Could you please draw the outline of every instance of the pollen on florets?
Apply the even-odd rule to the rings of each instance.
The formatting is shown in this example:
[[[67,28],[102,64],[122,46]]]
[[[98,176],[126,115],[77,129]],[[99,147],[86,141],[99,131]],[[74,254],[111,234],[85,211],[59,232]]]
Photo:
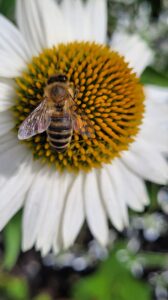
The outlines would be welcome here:
[[[48,78],[53,74],[60,72],[66,75],[70,81],[78,91],[76,102],[76,110],[78,114],[83,114],[94,131],[94,137],[88,137],[74,131],[71,142],[65,152],[59,153],[52,148],[48,141],[46,132],[37,135],[28,140],[24,141],[31,149],[35,158],[40,158],[42,162],[52,164],[59,170],[65,170],[74,171],[83,170],[87,171],[95,167],[99,167],[104,163],[110,163],[115,157],[120,156],[121,152],[128,149],[130,144],[134,141],[142,121],[144,109],[144,95],[142,87],[138,79],[132,70],[121,56],[107,47],[95,43],[83,42],[72,42],[74,43],[61,44],[51,49],[45,49],[39,56],[34,57],[20,77],[16,78],[17,88],[17,97],[14,112],[17,130],[22,122],[39,104],[43,99],[44,91]]]

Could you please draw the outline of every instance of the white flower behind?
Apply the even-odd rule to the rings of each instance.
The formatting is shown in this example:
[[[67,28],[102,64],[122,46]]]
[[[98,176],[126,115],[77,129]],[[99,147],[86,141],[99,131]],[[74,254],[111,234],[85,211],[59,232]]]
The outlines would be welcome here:
[[[0,15],[0,149],[0,226],[1,230],[20,208],[24,207],[22,230],[23,231],[22,248],[24,252],[34,246],[45,255],[52,249],[55,253],[72,246],[86,219],[93,236],[105,247],[108,243],[108,218],[117,229],[121,230],[128,225],[128,207],[136,211],[141,211],[149,202],[144,180],[148,180],[161,184],[166,184],[168,177],[168,168],[165,157],[168,153],[168,137],[166,133],[166,127],[168,123],[168,90],[165,88],[149,86],[145,86],[146,98],[146,107],[144,119],[135,141],[131,145],[128,151],[122,152],[120,158],[114,159],[110,165],[105,165],[100,169],[95,169],[86,174],[81,171],[78,175],[66,172],[61,174],[33,160],[32,153],[23,145],[19,143],[16,133],[12,130],[15,126],[15,122],[9,109],[14,105],[15,91],[14,79],[19,76],[34,55],[38,55],[44,48],[53,46],[61,42],[80,40],[106,43],[107,21],[107,9],[105,0],[90,0],[84,5],[81,0],[64,0],[60,6],[53,0],[17,0],[16,17],[19,30],[9,21],[4,17]],[[152,59],[152,53],[139,37],[126,35],[122,33],[116,33],[112,39],[110,45],[124,55],[139,76]]]

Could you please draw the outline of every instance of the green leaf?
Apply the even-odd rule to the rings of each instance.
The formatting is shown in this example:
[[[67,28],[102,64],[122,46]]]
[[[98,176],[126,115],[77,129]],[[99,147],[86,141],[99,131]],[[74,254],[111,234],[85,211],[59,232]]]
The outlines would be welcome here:
[[[143,264],[147,267],[152,267],[167,268],[168,266],[168,254],[166,253],[159,253],[145,252],[141,252],[141,253],[138,257],[142,259],[143,260]]]
[[[152,68],[151,67],[147,67],[145,71],[143,73],[141,77],[141,82],[144,84],[149,84],[158,85],[164,87],[168,87],[168,77],[162,74],[161,74]]]
[[[20,253],[21,245],[21,214],[20,212],[16,214],[12,220],[8,223],[3,232],[4,241],[5,251],[3,263],[3,267],[8,270],[11,270],[14,266]]]
[[[160,188],[160,186],[151,182],[147,182],[147,188],[150,200],[150,206],[148,208],[148,212],[151,212],[157,210],[158,208],[157,195]]]
[[[8,18],[12,20],[14,20],[14,16],[15,2],[17,0],[1,0],[0,3],[0,13],[1,13],[7,17]]]
[[[42,293],[40,294],[34,298],[32,299],[35,300],[52,300],[51,296],[46,293]]]
[[[0,295],[4,295],[4,298],[2,299],[28,300],[29,298],[29,294],[28,285],[25,279],[20,277],[14,276],[7,273],[0,273]]]
[[[26,281],[22,278],[13,277],[8,283],[8,286],[6,288],[6,293],[11,299],[20,300],[24,300],[28,299],[28,286]]]

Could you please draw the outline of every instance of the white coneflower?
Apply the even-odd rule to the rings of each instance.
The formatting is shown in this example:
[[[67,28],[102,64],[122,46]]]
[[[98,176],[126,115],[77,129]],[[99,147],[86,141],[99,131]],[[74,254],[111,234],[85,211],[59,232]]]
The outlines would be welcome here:
[[[166,100],[168,96],[168,91],[162,88],[149,86],[143,88],[137,78],[152,59],[152,53],[143,42],[136,36],[127,36],[122,33],[116,33],[108,46],[106,46],[107,16],[106,4],[104,0],[88,0],[85,5],[81,0],[65,0],[59,5],[51,0],[17,0],[16,16],[19,30],[12,23],[2,16],[0,18],[0,166],[0,230],[20,208],[24,206],[23,219],[23,236],[22,247],[24,251],[30,249],[33,245],[45,255],[51,250],[56,253],[71,246],[74,242],[86,218],[92,235],[104,246],[108,244],[108,218],[119,231],[128,225],[128,207],[136,211],[142,211],[148,200],[144,179],[161,184],[165,183],[168,177],[168,169],[164,155],[168,150],[168,139],[166,134],[165,125],[168,120]],[[24,142],[20,142],[17,137],[17,132],[21,123],[39,104],[43,100],[44,90],[49,76],[58,72],[65,74],[73,86],[78,89],[78,95],[76,101],[77,112],[84,114],[94,129],[94,138],[84,138],[75,131],[67,150],[61,154],[53,150],[48,142],[46,133],[39,134]]]

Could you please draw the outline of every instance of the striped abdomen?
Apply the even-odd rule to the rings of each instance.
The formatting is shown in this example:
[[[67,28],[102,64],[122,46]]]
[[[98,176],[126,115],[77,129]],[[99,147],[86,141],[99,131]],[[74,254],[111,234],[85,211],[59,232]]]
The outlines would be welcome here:
[[[72,128],[72,122],[69,116],[70,115],[59,117],[52,117],[51,119],[51,123],[47,131],[47,133],[50,145],[56,150],[56,151],[61,152],[65,151],[67,147],[71,140],[73,131]]]

